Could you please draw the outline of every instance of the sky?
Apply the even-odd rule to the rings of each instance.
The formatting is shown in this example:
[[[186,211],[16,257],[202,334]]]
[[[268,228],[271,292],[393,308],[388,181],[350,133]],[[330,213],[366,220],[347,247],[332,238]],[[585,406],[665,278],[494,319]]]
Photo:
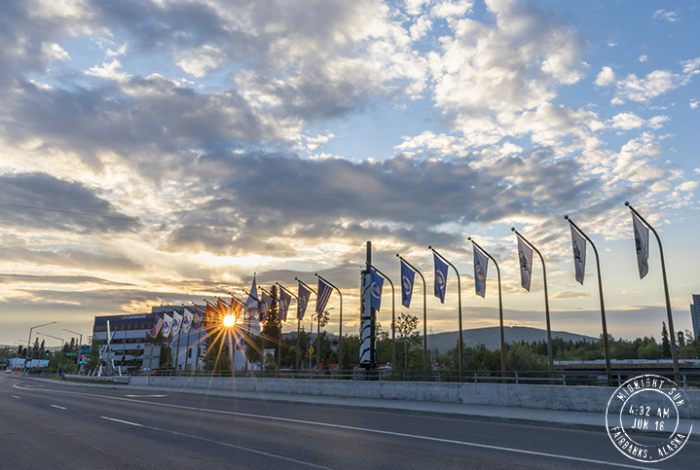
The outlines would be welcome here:
[[[629,201],[658,232],[663,244],[676,331],[690,329],[690,295],[700,293],[700,253],[697,247],[700,128],[700,6],[682,1],[353,0],[120,0],[3,0],[0,13],[0,345],[25,345],[31,326],[58,322],[34,331],[68,340],[74,331],[90,336],[95,316],[150,312],[151,306],[188,304],[249,289],[253,276],[267,290],[276,281],[296,291],[295,276],[313,285],[316,272],[340,288],[343,295],[343,333],[356,334],[359,323],[359,286],[367,240],[373,243],[373,263],[399,286],[398,252],[421,271],[427,280],[428,328],[434,332],[457,330],[457,277],[450,270],[445,304],[433,296],[432,245],[459,270],[464,329],[498,325],[498,283],[493,263],[489,266],[485,299],[475,295],[471,237],[495,258],[501,271],[505,324],[545,328],[543,263],[535,256],[531,291],[521,288],[515,228],[543,253],[553,330],[598,336],[602,331],[595,258],[589,245],[584,286],[576,283],[567,214],[597,244],[609,333],[616,337],[659,336],[666,312],[658,245],[652,235],[648,276],[639,279]],[[391,323],[391,292],[386,282],[378,319],[385,330]],[[403,308],[397,291],[397,311],[422,317],[422,287],[418,282],[410,310]],[[330,331],[338,331],[339,296],[330,298]]]

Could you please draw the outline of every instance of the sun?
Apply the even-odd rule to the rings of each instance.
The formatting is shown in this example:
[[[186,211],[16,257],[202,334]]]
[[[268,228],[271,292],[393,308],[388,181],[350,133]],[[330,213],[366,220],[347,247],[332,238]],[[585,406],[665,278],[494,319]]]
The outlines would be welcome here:
[[[236,320],[235,316],[231,315],[228,315],[224,317],[223,322],[224,326],[229,327],[233,326],[235,324]]]

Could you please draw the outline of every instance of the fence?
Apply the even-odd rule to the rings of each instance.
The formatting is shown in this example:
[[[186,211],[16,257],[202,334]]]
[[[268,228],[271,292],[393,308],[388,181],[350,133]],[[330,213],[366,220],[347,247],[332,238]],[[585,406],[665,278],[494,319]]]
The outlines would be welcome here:
[[[239,377],[317,380],[387,381],[402,382],[488,383],[531,384],[594,386],[610,386],[617,387],[630,378],[646,374],[658,375],[675,381],[673,371],[616,370],[612,372],[610,381],[605,373],[580,371],[571,372],[557,371],[550,377],[549,371],[508,371],[502,376],[500,371],[458,371],[450,370],[416,371],[395,371],[390,369],[376,370],[338,370],[328,369],[324,370],[302,369],[296,370],[249,371],[208,371],[189,372],[161,371],[140,372],[134,375],[197,377]],[[678,382],[684,389],[693,388],[700,388],[700,370],[681,370]]]

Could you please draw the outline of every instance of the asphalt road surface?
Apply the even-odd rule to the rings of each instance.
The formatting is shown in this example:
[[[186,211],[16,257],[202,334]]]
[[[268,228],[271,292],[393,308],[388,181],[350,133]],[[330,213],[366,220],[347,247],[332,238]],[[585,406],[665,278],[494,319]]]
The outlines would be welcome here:
[[[637,463],[618,452],[605,432],[543,427],[417,413],[385,412],[189,395],[176,391],[152,394],[118,387],[113,389],[82,387],[11,377],[3,373],[0,377],[0,469],[53,469],[169,469],[286,469],[402,469],[599,469],[632,468],[699,469],[700,442],[691,440],[672,459],[652,464]]]

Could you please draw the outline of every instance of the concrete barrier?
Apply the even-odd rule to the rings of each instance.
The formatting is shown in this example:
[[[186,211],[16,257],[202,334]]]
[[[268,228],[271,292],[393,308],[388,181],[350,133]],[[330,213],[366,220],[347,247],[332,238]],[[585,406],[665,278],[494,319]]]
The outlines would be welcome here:
[[[332,380],[271,379],[139,376],[131,378],[131,385],[183,388],[191,388],[272,393],[313,395],[354,398],[401,400],[499,406],[551,410],[578,411],[604,413],[616,387],[569,386],[555,385],[532,385],[469,383],[407,382]],[[681,416],[700,419],[700,390],[686,390],[692,407],[682,407]],[[662,407],[664,398],[659,393],[658,404]],[[650,401],[649,406],[657,406]]]

